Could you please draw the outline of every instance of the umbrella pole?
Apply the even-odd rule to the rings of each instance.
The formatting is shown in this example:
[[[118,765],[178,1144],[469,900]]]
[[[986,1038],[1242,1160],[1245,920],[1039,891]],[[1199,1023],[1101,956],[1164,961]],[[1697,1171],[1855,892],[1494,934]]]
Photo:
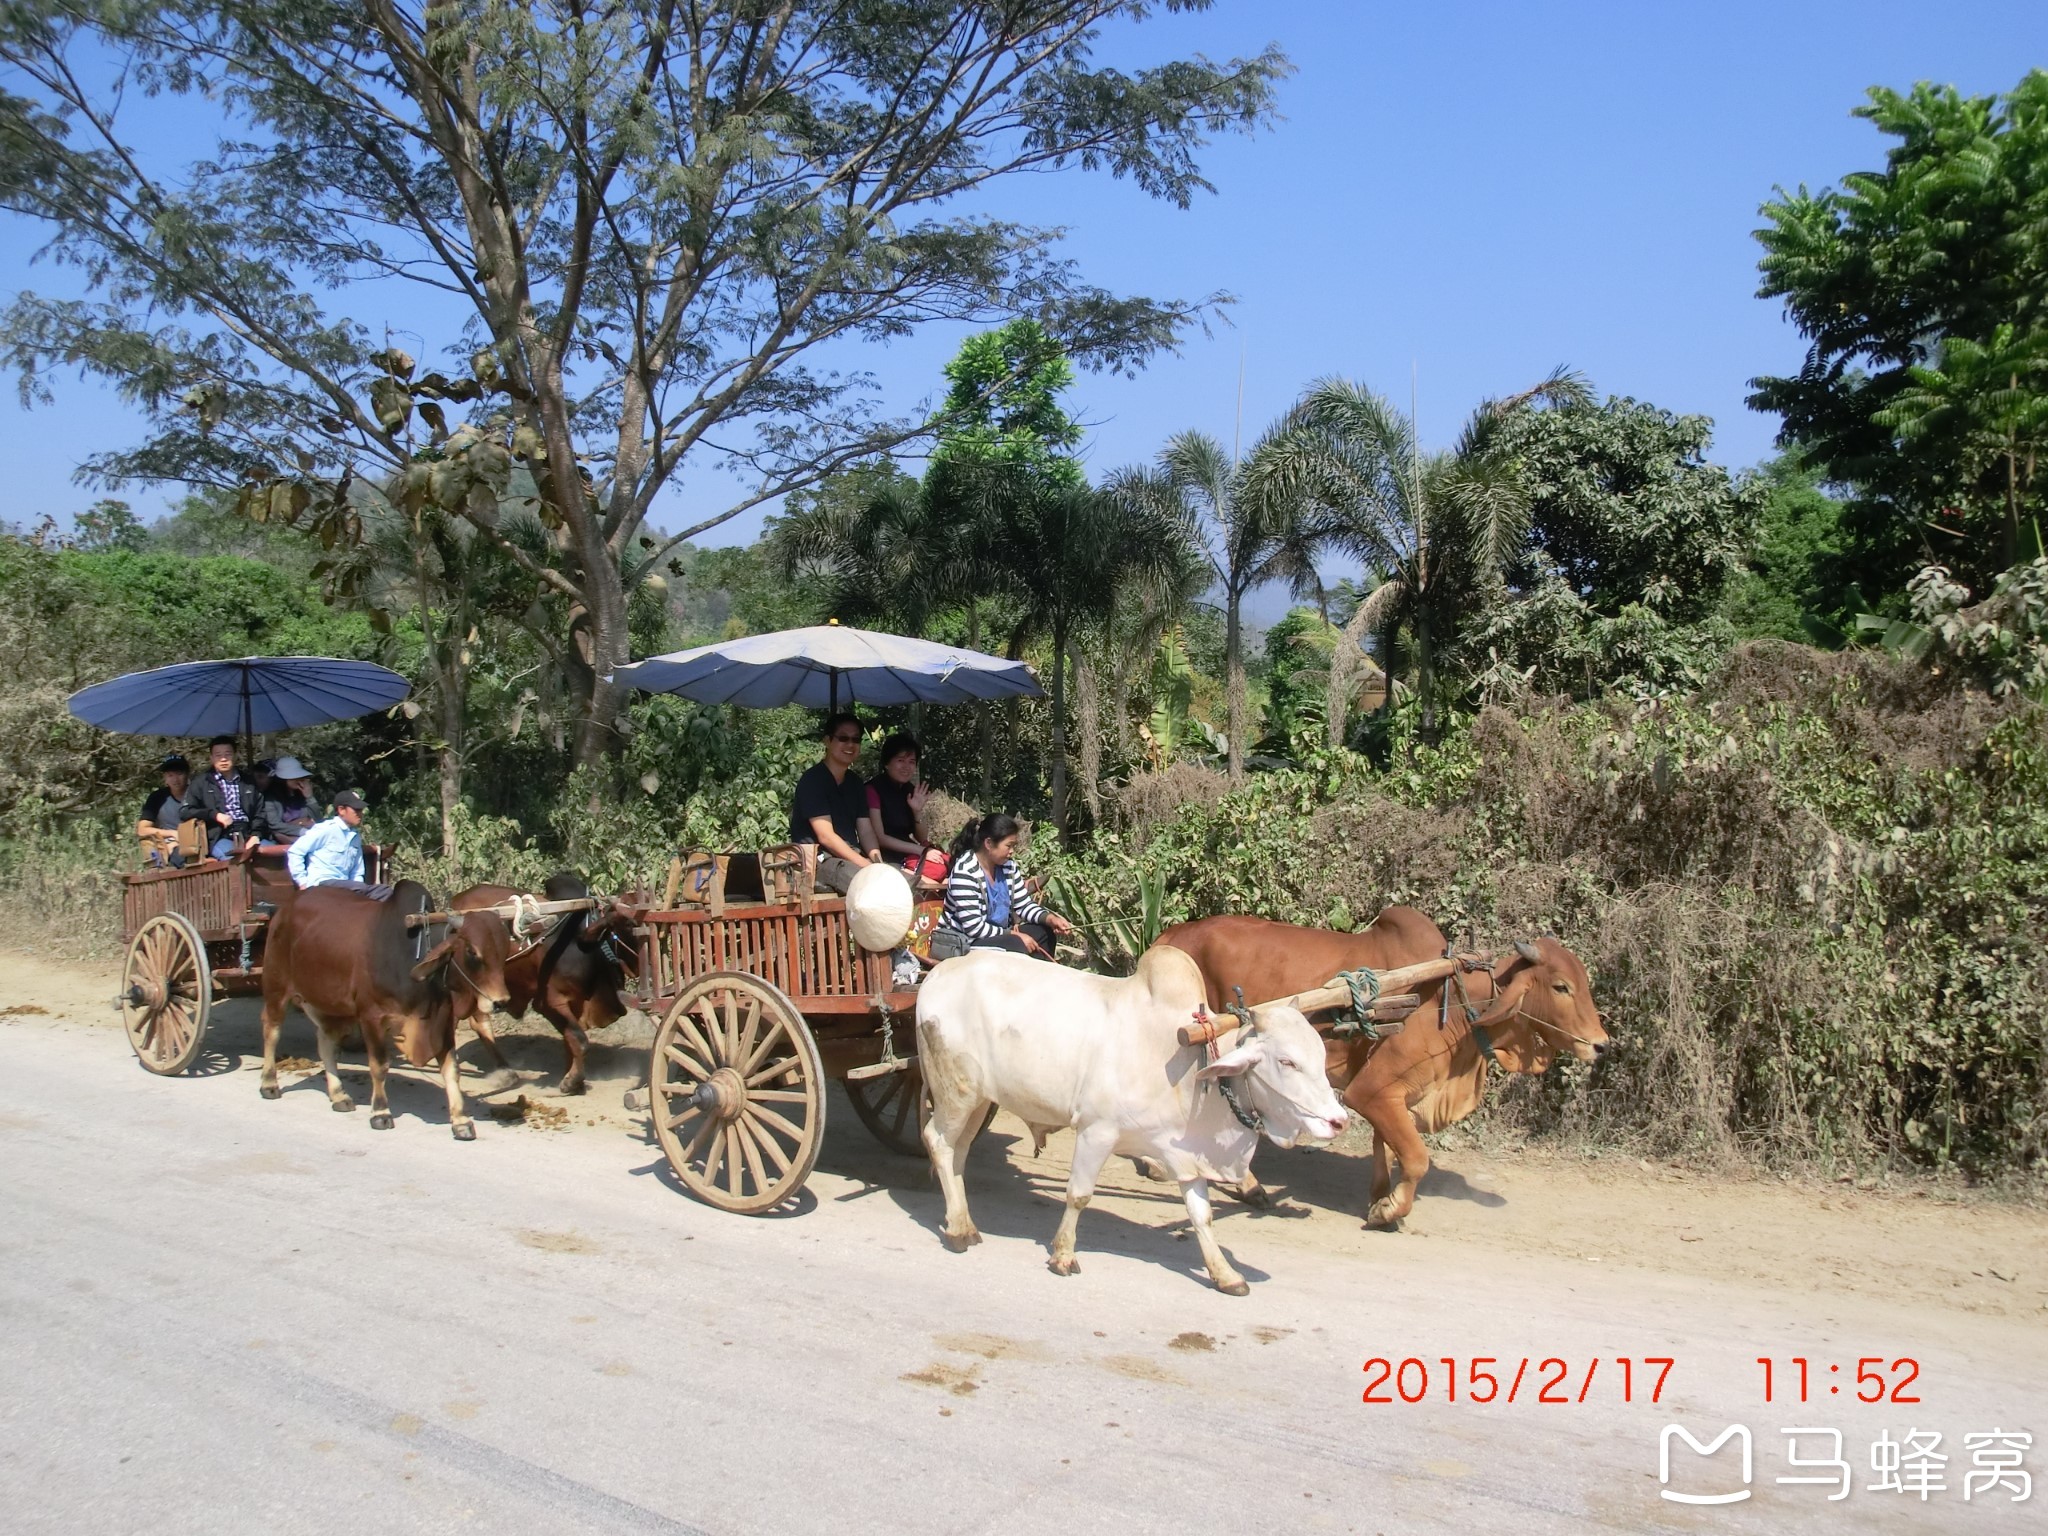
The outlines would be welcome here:
[[[829,670],[829,692],[830,706],[829,713],[836,715],[839,711],[839,672],[837,668]]]
[[[250,693],[249,670],[245,665],[241,670],[242,733],[242,763],[246,769],[252,760],[253,750],[252,712]]]

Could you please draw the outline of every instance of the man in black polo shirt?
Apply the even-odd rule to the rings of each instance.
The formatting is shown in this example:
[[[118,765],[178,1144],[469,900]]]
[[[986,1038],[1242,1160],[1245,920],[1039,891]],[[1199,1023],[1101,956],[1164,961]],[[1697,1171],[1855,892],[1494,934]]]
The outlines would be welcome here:
[[[182,803],[189,784],[189,763],[182,754],[170,754],[160,762],[162,785],[149,796],[141,811],[136,831],[150,864],[157,867],[183,867],[185,860],[179,849],[177,829],[182,818]]]
[[[794,791],[790,828],[791,841],[818,845],[817,882],[820,887],[844,894],[859,869],[882,858],[881,852],[864,846],[867,807],[864,783],[851,769],[860,752],[862,733],[858,718],[850,713],[833,714],[824,725],[825,758],[801,774]]]

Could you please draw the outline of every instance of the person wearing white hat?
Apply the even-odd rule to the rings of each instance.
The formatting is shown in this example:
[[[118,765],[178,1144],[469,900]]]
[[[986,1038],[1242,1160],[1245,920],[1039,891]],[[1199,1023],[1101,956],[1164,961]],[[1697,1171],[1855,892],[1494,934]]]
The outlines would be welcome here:
[[[253,823],[254,829],[264,845],[290,846],[313,827],[317,820],[309,770],[294,756],[285,756],[276,761],[271,782],[261,795]]]

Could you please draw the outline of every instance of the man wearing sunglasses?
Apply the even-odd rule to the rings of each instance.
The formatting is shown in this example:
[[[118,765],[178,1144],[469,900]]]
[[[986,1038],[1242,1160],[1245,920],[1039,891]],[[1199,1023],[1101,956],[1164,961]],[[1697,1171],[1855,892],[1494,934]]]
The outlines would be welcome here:
[[[796,783],[789,831],[793,842],[817,844],[817,886],[844,894],[858,870],[883,858],[879,849],[866,846],[868,833],[866,792],[861,778],[851,770],[861,750],[862,732],[858,718],[853,713],[836,713],[827,720],[823,730],[824,760],[805,771]]]

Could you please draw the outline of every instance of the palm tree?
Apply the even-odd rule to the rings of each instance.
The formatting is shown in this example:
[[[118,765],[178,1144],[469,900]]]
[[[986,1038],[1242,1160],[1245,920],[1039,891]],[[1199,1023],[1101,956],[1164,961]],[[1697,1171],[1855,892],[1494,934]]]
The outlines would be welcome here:
[[[1268,473],[1309,505],[1295,544],[1350,553],[1381,578],[1345,626],[1329,675],[1327,721],[1332,745],[1343,741],[1351,680],[1364,637],[1408,631],[1425,740],[1434,735],[1439,665],[1466,620],[1504,590],[1504,568],[1527,541],[1531,497],[1519,463],[1503,444],[1503,426],[1518,412],[1544,406],[1558,408],[1590,404],[1591,394],[1582,378],[1561,369],[1526,392],[1480,405],[1448,452],[1424,453],[1416,444],[1412,422],[1381,396],[1348,380],[1331,378],[1313,385],[1276,431]]]
[[[1126,471],[1117,483],[1120,494],[1184,525],[1206,563],[1212,584],[1221,592],[1224,607],[1228,769],[1233,778],[1242,777],[1247,708],[1242,636],[1242,606],[1247,595],[1271,581],[1285,578],[1299,594],[1314,590],[1314,539],[1302,516],[1304,502],[1283,420],[1260,439],[1243,459],[1233,459],[1214,438],[1194,430],[1170,438],[1152,472]]]

